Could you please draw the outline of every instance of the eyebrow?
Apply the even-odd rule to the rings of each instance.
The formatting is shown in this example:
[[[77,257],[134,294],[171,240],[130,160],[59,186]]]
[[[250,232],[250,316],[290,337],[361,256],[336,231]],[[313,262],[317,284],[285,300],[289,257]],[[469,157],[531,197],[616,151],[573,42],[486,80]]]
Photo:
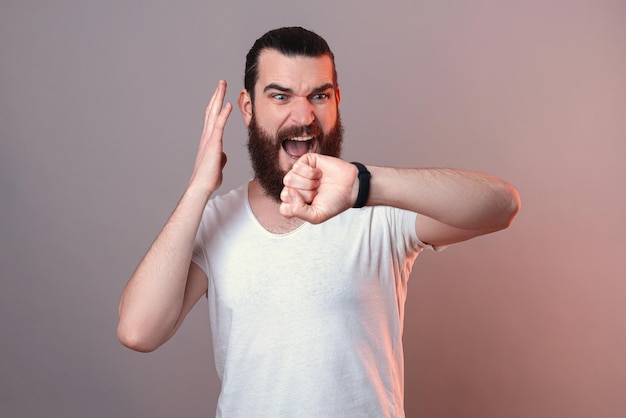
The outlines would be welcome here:
[[[264,93],[270,90],[276,90],[280,91],[284,93],[293,93],[293,89],[286,87],[280,85],[276,83],[271,83],[264,87]],[[319,93],[325,91],[329,89],[334,89],[334,85],[331,83],[327,83],[313,89],[311,94]]]

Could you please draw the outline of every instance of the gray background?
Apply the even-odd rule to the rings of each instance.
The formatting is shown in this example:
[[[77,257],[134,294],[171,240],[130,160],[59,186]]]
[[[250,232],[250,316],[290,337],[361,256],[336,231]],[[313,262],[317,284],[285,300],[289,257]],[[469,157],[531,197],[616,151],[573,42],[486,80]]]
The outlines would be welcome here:
[[[387,2],[335,1],[58,1],[1,0],[0,17],[0,417],[212,417],[218,388],[209,341],[206,302],[196,307],[175,338],[153,354],[138,354],[124,348],[116,341],[117,302],[126,281],[173,208],[190,175],[206,105],[219,77],[230,81],[228,99],[234,103],[241,85],[245,52],[262,32],[281,25],[304,25],[327,38],[336,54],[346,135],[345,159],[400,166],[451,166],[490,172],[519,186],[524,208],[510,230],[419,257],[411,278],[406,325],[406,409],[409,417],[626,417],[625,252],[626,198],[624,190],[626,145],[626,4],[622,1],[391,1]],[[223,191],[250,178],[243,124],[236,109],[226,130],[225,145],[229,157]]]

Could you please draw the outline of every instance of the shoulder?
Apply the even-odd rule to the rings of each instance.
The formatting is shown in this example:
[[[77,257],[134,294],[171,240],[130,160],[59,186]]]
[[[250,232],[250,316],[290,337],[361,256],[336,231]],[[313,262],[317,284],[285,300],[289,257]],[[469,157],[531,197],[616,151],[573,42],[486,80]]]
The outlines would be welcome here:
[[[205,207],[202,215],[201,226],[207,227],[209,225],[223,225],[228,224],[233,218],[247,214],[247,188],[243,185],[223,194],[214,196],[210,199]]]
[[[247,184],[243,184],[238,187],[227,192],[228,193],[220,194],[216,195],[209,200],[207,207],[221,207],[231,205],[237,205],[242,203],[246,201],[247,197]]]
[[[247,206],[247,188],[244,184],[225,193],[217,195],[210,199],[205,207],[203,217],[212,216],[218,216],[221,214],[227,214]]]

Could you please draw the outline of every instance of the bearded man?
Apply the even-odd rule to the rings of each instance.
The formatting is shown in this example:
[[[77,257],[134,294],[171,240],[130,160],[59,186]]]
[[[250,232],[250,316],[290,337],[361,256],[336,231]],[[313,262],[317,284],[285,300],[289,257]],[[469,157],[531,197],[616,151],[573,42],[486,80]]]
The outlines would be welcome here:
[[[508,227],[520,207],[516,188],[497,178],[481,173],[450,169],[403,169],[347,162],[339,158],[343,132],[339,111],[341,96],[332,52],[321,36],[300,27],[274,29],[257,40],[247,56],[244,84],[237,103],[249,133],[248,146],[255,175],[252,180],[223,196],[212,196],[221,184],[225,160],[221,137],[233,106],[224,102],[226,83],[221,80],[207,108],[204,128],[192,176],[176,208],[126,286],[120,301],[118,335],[124,345],[143,353],[158,348],[175,333],[188,312],[203,295],[207,295],[217,371],[222,384],[216,415],[222,417],[268,416],[273,417],[403,417],[404,382],[402,336],[407,283],[414,260],[423,249],[436,249]]]

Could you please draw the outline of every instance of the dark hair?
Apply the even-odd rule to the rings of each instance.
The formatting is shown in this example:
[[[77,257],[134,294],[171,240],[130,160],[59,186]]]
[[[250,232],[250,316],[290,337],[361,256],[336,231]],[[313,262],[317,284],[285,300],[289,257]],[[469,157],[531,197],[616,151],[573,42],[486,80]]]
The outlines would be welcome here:
[[[258,79],[258,63],[261,52],[266,49],[274,49],[287,56],[319,57],[325,55],[329,56],[332,62],[333,70],[333,83],[337,88],[337,74],[335,65],[334,56],[327,43],[322,37],[313,32],[301,27],[285,27],[277,29],[271,30],[258,39],[256,41],[246,56],[245,72],[244,77],[244,87],[250,95],[252,101],[254,104],[254,88]]]

